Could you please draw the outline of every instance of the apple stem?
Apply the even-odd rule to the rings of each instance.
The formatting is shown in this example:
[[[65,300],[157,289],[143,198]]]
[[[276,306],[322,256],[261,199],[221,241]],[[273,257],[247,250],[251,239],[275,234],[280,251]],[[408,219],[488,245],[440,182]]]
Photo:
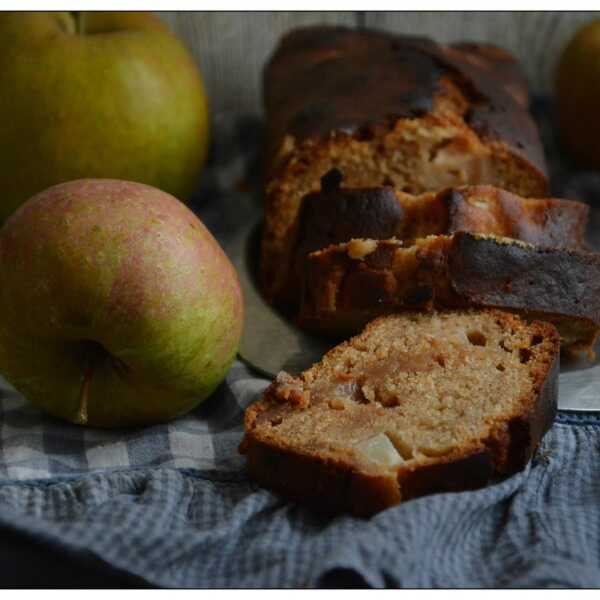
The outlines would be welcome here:
[[[79,401],[79,409],[76,418],[76,423],[83,425],[87,424],[88,420],[88,399],[94,368],[92,361],[90,360],[83,373]]]
[[[73,11],[73,15],[75,22],[75,29],[77,34],[83,35],[85,32],[85,13],[82,11]]]

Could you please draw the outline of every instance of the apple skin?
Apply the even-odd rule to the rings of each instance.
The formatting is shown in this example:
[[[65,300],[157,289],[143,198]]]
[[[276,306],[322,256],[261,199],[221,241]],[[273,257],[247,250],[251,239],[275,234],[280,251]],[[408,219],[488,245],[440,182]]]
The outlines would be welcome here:
[[[166,191],[186,202],[198,182],[200,171],[207,153],[209,123],[206,97],[199,70],[180,41],[151,13],[109,12],[78,13],[78,18],[67,12],[0,13],[0,114],[2,118],[0,133],[0,224],[21,204],[35,194],[57,183],[84,178],[111,178],[142,182]]]
[[[223,379],[237,351],[243,324],[243,297],[235,269],[209,231],[184,204],[164,192],[142,184],[111,180],[80,180],[55,186],[27,201],[0,229],[0,373],[34,405],[68,421],[102,427],[143,425],[168,421],[192,409],[208,396]]]

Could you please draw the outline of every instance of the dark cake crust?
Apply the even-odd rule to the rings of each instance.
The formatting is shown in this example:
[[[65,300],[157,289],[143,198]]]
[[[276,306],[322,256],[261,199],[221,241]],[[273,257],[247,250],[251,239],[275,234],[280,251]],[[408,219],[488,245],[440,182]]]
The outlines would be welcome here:
[[[590,206],[578,201],[551,198],[539,199],[525,199],[504,190],[490,186],[472,186],[447,190],[440,195],[447,207],[449,215],[448,233],[455,233],[461,231],[476,233],[487,233],[508,237],[537,245],[558,248],[584,249],[586,245],[585,236]],[[490,201],[490,206],[485,213],[477,205],[478,195]]]
[[[456,308],[465,307],[498,308],[553,322],[562,334],[564,346],[573,351],[590,352],[600,330],[600,254],[563,249],[542,248],[505,239],[458,232],[451,236],[433,236],[422,241],[410,262],[401,265],[395,264],[397,252],[402,253],[404,245],[396,240],[377,241],[375,250],[359,258],[351,258],[344,246],[334,246],[308,256],[306,263],[303,296],[298,321],[305,328],[335,335],[354,334],[367,322],[378,315],[410,309]]]
[[[514,99],[517,103],[525,108],[529,107],[529,92],[527,79],[514,56],[504,49],[492,45],[473,42],[459,42],[451,45],[450,47],[463,53],[463,61],[474,63],[485,69],[489,72],[493,71],[495,81],[505,89]]]
[[[327,136],[336,131],[356,135],[368,135],[369,130],[400,119],[422,116],[433,109],[435,96],[442,91],[441,80],[447,76],[458,79],[471,98],[471,108],[465,121],[486,140],[502,142],[545,177],[546,165],[536,125],[526,109],[527,99],[525,80],[516,62],[508,53],[490,46],[467,44],[443,47],[426,38],[399,36],[375,30],[359,31],[342,27],[319,26],[297,29],[285,36],[265,69],[264,78],[264,95],[268,118],[270,156],[288,134],[299,140]]]
[[[390,187],[362,188],[341,188],[341,174],[333,170],[324,177],[321,191],[308,194],[302,202],[287,285],[289,298],[300,295],[299,283],[302,279],[306,257],[312,252],[356,238],[383,240],[395,237],[409,243],[411,239],[438,234],[451,234],[462,231],[507,237],[544,247],[585,249],[585,232],[588,219],[589,207],[581,202],[557,199],[526,199],[492,186],[467,186],[447,189],[437,194],[429,193],[413,198]]]
[[[515,244],[499,244],[493,239],[479,238],[459,232],[455,237],[448,258],[448,269],[454,292],[466,302],[481,306],[500,306],[523,311],[563,315],[590,320],[596,324],[600,324],[600,254],[543,248],[533,248]]]
[[[435,195],[425,193],[422,198],[430,197],[427,206],[430,222],[437,223],[437,231],[434,224],[429,234],[454,233],[460,231],[490,234],[508,237],[538,245],[562,248],[584,248],[589,206],[579,201],[556,199],[526,199],[492,186],[466,186],[444,190]],[[322,190],[307,195],[303,200],[299,216],[298,237],[296,244],[296,261],[301,261],[311,252],[355,238],[384,240],[393,237],[405,238],[407,216],[402,206],[402,195],[391,187],[355,188],[341,188],[341,174],[333,170],[323,178]]]

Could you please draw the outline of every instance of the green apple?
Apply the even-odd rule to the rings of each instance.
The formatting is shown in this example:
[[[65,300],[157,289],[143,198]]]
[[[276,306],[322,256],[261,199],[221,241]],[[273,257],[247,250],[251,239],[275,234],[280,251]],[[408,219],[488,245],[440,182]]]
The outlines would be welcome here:
[[[142,182],[162,189],[185,201],[192,193],[207,152],[208,122],[206,98],[199,72],[190,55],[180,42],[156,17],[149,13],[111,12],[74,13],[64,12],[25,12],[21,13],[0,13],[0,152],[0,223],[20,205],[33,195],[57,183],[84,178],[112,178]]]
[[[103,427],[139,425],[164,422],[185,413],[207,398],[223,379],[235,355],[241,334],[243,315],[242,294],[235,269],[215,239],[196,216],[175,197],[143,184],[111,180],[81,180],[57,185],[31,198],[7,220],[0,232],[0,371],[9,382],[36,406],[72,422]]]

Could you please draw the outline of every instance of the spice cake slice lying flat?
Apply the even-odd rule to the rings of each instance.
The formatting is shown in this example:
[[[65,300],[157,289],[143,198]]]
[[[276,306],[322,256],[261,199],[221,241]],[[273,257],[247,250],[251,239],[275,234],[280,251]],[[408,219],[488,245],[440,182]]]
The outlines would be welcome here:
[[[290,242],[293,246],[292,257],[293,264],[287,265],[287,279],[283,280],[278,298],[293,303],[299,301],[301,276],[306,256],[311,252],[356,238],[380,239],[397,238],[404,241],[413,240],[431,235],[450,234],[461,231],[502,236],[542,246],[580,249],[585,247],[585,231],[588,220],[589,206],[582,202],[552,198],[524,198],[499,188],[487,185],[476,185],[448,188],[442,191],[411,195],[389,186],[362,188],[343,187],[341,171],[333,170],[322,178],[321,190],[307,195],[302,202],[297,225],[290,230]]]
[[[452,235],[428,236],[407,246],[400,240],[369,240],[357,239],[312,253],[306,259],[302,299],[297,323],[304,328],[332,335],[349,335],[357,333],[368,322],[379,315],[408,310],[422,310],[477,307],[510,310],[529,318],[553,322],[561,334],[563,347],[571,352],[591,352],[600,329],[600,254],[573,250],[540,247],[506,238],[460,232]]]
[[[525,465],[552,422],[556,411],[559,358],[559,336],[552,324],[536,321],[528,323],[513,314],[490,310],[392,315],[375,320],[359,335],[332,349],[321,361],[295,379],[283,371],[245,415],[245,437],[240,450],[246,455],[249,472],[259,483],[326,512],[348,511],[364,517],[407,499],[429,493],[477,488],[486,484],[494,475],[515,473]]]

